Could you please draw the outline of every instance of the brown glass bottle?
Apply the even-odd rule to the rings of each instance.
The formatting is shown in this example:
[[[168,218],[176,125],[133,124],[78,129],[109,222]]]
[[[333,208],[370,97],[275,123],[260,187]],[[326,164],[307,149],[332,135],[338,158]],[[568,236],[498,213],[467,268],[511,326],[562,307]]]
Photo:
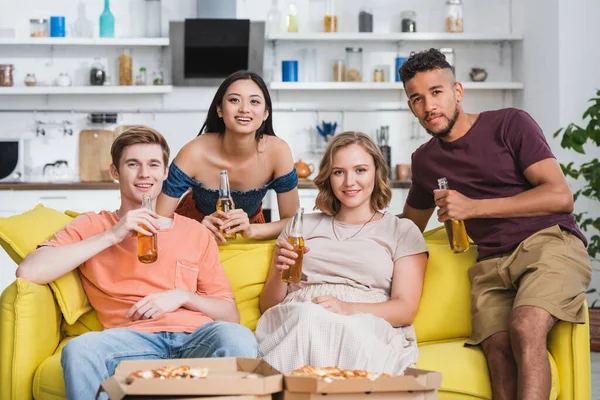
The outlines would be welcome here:
[[[235,208],[235,205],[231,196],[230,187],[228,177],[228,171],[223,169],[220,173],[220,179],[219,198],[217,202],[216,209],[219,211],[227,212]],[[220,231],[223,236],[226,240],[232,240],[236,239],[237,234],[235,232],[231,233],[227,233],[225,230],[221,229]]]
[[[157,260],[158,256],[157,243],[157,235],[148,236],[138,232],[138,260],[141,262],[146,264],[153,263]],[[144,195],[142,199],[142,207],[152,210],[152,204],[151,199],[149,195]],[[149,230],[145,225],[141,224],[139,225],[142,229]]]
[[[461,253],[467,251],[470,247],[470,245],[464,221],[460,220],[449,220],[444,223],[449,240],[450,246],[454,253]],[[446,177],[438,179],[438,183],[439,189],[449,190],[449,186]]]
[[[293,247],[293,251],[295,251],[297,255],[294,265],[289,265],[289,269],[281,271],[281,281],[289,283],[297,283],[301,280],[303,256],[304,240],[302,235],[303,227],[303,208],[299,206],[293,218],[289,236],[287,240]]]

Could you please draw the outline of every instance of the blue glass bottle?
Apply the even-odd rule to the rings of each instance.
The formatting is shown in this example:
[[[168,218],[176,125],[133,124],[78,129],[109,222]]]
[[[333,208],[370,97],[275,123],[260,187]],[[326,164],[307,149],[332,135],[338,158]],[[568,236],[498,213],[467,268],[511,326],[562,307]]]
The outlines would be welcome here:
[[[105,0],[105,6],[103,12],[100,16],[100,22],[99,20],[100,30],[100,37],[114,37],[114,17],[110,10],[109,0]]]

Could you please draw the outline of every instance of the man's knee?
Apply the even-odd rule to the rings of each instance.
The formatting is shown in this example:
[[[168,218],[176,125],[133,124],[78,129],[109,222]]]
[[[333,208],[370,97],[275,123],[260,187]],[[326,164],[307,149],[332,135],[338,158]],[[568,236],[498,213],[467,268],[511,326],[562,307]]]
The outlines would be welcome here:
[[[63,348],[61,354],[61,365],[65,368],[70,364],[76,363],[76,360],[89,359],[97,346],[94,346],[95,340],[95,336],[97,336],[98,332],[89,332],[71,339]]]
[[[216,343],[213,343],[216,357],[244,357],[253,358],[257,357],[258,346],[255,335],[246,327],[239,324],[227,322],[220,322],[214,327],[217,331],[216,339]]]
[[[508,332],[498,332],[483,341],[481,345],[489,365],[500,365],[513,360],[512,349]]]
[[[555,321],[554,317],[544,310],[534,307],[518,307],[513,312],[509,326],[511,340],[514,346],[515,343],[520,349],[542,345],[545,346],[548,333]]]

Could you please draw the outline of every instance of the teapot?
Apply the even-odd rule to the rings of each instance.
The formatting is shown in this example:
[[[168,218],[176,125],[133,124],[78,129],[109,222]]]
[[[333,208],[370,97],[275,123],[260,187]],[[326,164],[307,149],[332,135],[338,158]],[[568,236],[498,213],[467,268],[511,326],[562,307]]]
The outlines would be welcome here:
[[[300,159],[299,161],[295,163],[295,166],[296,172],[299,178],[306,179],[310,174],[314,172],[314,166],[312,163],[308,164],[304,162]]]

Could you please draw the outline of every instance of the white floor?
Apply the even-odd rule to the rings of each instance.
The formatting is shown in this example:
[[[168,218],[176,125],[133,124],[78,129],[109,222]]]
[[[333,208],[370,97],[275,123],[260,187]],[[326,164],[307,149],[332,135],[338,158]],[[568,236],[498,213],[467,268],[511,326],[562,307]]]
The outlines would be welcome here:
[[[600,400],[600,352],[591,352],[591,367],[592,389],[592,400]]]

